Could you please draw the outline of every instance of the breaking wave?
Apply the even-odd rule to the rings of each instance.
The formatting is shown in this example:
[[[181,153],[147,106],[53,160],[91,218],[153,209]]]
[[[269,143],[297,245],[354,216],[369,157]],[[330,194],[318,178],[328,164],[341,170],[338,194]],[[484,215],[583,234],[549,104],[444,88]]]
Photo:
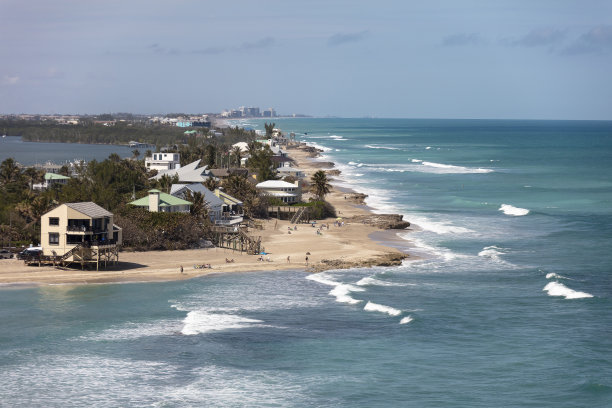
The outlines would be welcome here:
[[[546,279],[562,279],[571,280],[573,279],[554,273],[549,273],[546,275]]]
[[[361,303],[363,300],[356,299],[350,296],[352,292],[363,292],[364,289],[357,287],[353,285],[341,283],[329,278],[323,274],[320,273],[307,276],[306,279],[312,280],[319,283],[330,286],[335,287],[328,293],[335,297],[337,302],[350,304],[354,304]]]
[[[375,149],[394,150],[402,150],[401,148],[395,147],[386,146],[372,145],[365,145],[366,148]]]
[[[561,283],[557,282],[549,282],[542,290],[548,292],[548,296],[560,296],[566,299],[592,298],[594,296],[585,292],[576,291],[572,289],[567,287]]]
[[[407,324],[414,320],[413,319],[411,316],[405,316],[407,317],[403,317],[400,321],[399,324]]]
[[[193,335],[215,331],[219,331],[229,329],[238,329],[252,326],[253,324],[264,323],[259,320],[246,318],[241,316],[229,314],[200,311],[190,311],[183,321],[184,325],[181,331],[182,335]]]
[[[407,286],[411,284],[405,283],[400,283],[384,281],[370,277],[364,277],[356,283],[356,285],[361,286]]]
[[[504,254],[506,253],[501,250],[502,249],[495,246],[488,246],[483,248],[483,250],[478,253],[478,256],[491,259],[491,260],[498,261],[502,261],[499,256]]]
[[[399,316],[402,312],[401,310],[397,309],[387,306],[375,303],[368,301],[366,305],[364,306],[364,310],[367,311],[378,312],[387,314],[391,316]]]
[[[501,210],[504,214],[514,216],[522,216],[527,215],[530,211],[527,209],[515,207],[511,205],[506,204],[502,204],[499,209],[500,212]]]

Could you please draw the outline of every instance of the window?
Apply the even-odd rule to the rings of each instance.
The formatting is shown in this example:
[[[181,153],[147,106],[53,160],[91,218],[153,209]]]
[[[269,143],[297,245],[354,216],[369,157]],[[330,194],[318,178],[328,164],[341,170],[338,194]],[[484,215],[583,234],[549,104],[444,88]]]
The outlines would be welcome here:
[[[59,233],[49,233],[49,244],[52,245],[59,245]]]
[[[57,217],[50,217],[49,220],[49,225],[58,226],[59,226],[59,218]]]

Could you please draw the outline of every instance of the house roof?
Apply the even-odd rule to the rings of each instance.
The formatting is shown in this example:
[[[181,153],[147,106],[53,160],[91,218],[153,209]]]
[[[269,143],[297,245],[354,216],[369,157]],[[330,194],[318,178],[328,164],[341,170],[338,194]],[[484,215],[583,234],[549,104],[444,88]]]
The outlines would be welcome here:
[[[199,183],[195,183],[191,184],[173,184],[171,188],[171,195],[176,196],[183,194],[185,190],[189,190],[193,192],[197,192],[201,193],[204,197],[205,202],[212,208],[223,206],[225,203],[211,191]]]
[[[256,185],[256,188],[295,188],[298,187],[294,184],[290,183],[280,180],[267,180]]]
[[[113,216],[113,214],[96,204],[92,202],[79,202],[77,203],[65,203],[65,205],[89,217],[95,218],[104,217],[108,217]]]
[[[159,207],[166,207],[182,205],[189,205],[193,204],[193,203],[171,195],[166,193],[159,192]],[[149,207],[149,195],[145,196],[128,204],[141,207]]]
[[[70,179],[70,177],[54,173],[45,173],[44,179],[47,180],[65,180]]]
[[[157,175],[151,178],[158,180],[163,176],[166,175],[170,177],[178,176],[180,182],[185,182],[192,183],[205,181],[209,177],[207,173],[209,173],[207,166],[197,168],[201,160],[196,160],[196,161],[176,169],[165,170],[159,171]]]

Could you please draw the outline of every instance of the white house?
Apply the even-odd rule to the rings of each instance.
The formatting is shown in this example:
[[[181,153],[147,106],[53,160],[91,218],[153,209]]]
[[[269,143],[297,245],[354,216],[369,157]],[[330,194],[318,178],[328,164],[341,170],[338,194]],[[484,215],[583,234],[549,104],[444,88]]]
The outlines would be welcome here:
[[[294,184],[279,180],[269,180],[258,184],[257,183],[256,188],[266,194],[279,199],[286,203],[291,204],[301,202],[301,188],[299,179]]]
[[[51,187],[55,184],[62,185],[66,185],[70,177],[59,174],[53,173],[45,173],[44,179],[44,183],[37,183],[32,185],[33,190],[42,190],[47,189]]]
[[[197,160],[182,167],[159,171],[157,175],[151,178],[157,180],[161,179],[165,175],[172,177],[177,176],[180,183],[200,183],[206,181],[210,176],[210,171],[208,170],[208,166],[198,167],[200,160]]]
[[[145,165],[148,170],[156,170],[160,171],[176,169],[180,168],[180,153],[153,153],[151,157],[145,158]]]

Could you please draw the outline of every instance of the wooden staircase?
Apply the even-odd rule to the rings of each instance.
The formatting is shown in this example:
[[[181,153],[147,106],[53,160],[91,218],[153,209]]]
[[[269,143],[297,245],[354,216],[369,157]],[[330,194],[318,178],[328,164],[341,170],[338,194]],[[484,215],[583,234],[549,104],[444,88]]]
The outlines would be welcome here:
[[[296,224],[300,222],[304,215],[307,211],[308,210],[307,207],[300,207],[296,213],[293,216],[290,221],[291,224]]]

